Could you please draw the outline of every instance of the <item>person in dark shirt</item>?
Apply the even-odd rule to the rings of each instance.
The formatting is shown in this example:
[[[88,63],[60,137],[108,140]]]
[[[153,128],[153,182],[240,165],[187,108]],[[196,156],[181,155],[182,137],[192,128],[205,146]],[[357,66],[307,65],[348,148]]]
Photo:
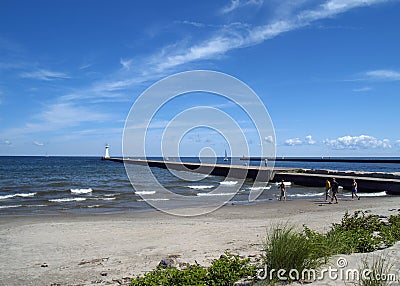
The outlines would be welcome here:
[[[335,178],[333,178],[331,186],[332,191],[332,195],[330,204],[332,203],[335,198],[335,204],[339,203],[338,202],[337,195],[339,186],[338,183],[337,183]]]

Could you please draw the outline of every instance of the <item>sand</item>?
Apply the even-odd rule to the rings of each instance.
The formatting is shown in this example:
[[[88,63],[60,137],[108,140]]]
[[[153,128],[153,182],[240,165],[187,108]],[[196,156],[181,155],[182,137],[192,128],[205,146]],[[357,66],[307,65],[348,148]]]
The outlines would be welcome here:
[[[400,197],[378,197],[352,201],[344,198],[337,204],[329,205],[320,200],[296,200],[284,202],[273,202],[255,205],[239,206],[225,206],[210,214],[189,218],[172,216],[156,211],[140,213],[92,215],[68,215],[25,217],[0,217],[0,285],[119,285],[129,282],[128,277],[148,271],[155,267],[162,258],[170,256],[178,257],[182,261],[191,263],[198,262],[206,265],[226,251],[246,256],[256,256],[261,254],[263,239],[268,228],[275,224],[288,223],[300,228],[305,224],[314,230],[327,231],[333,222],[339,222],[345,211],[368,210],[375,214],[383,215],[398,214],[400,206]],[[400,260],[400,243],[386,250],[392,258]],[[361,255],[344,256],[355,265]],[[345,285],[338,281],[326,281],[325,285]],[[336,257],[331,260],[335,263]]]

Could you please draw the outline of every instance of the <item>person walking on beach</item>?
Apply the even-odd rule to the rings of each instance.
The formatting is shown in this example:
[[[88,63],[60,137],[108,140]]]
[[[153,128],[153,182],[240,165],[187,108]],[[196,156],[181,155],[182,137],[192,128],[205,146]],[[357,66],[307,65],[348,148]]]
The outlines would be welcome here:
[[[280,185],[279,186],[279,187],[281,191],[280,197],[279,200],[281,201],[283,197],[284,201],[286,201],[286,186],[284,182],[284,180],[282,180]]]
[[[328,197],[332,199],[332,197],[329,193],[331,189],[331,184],[329,180],[329,179],[326,180],[325,193],[325,202],[329,201],[328,200]]]
[[[335,198],[335,204],[339,203],[338,202],[337,195],[339,186],[338,183],[337,183],[335,178],[333,178],[332,182],[331,186],[332,184],[331,190],[332,188],[332,195],[330,203],[331,204]]]
[[[358,200],[360,200],[360,198],[357,194],[358,189],[358,185],[355,179],[353,179],[352,190],[352,200],[354,200],[354,196],[357,197]]]

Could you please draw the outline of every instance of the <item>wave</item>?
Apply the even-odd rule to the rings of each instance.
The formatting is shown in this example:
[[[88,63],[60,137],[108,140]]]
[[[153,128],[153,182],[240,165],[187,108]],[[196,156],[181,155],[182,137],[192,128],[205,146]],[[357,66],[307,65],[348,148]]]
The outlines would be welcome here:
[[[155,191],[136,191],[135,194],[140,195],[149,195],[154,194],[157,192]]]
[[[90,208],[98,208],[102,206],[100,205],[91,205],[86,207]]]
[[[267,190],[271,189],[271,186],[267,186],[263,187],[249,187],[249,190],[255,191],[260,190]]]
[[[92,193],[93,190],[90,188],[86,188],[88,189],[73,189],[69,190],[72,192],[70,193],[79,194],[83,194]]]
[[[237,184],[239,182],[237,181],[224,181],[219,183],[221,184],[219,185],[225,185],[232,186]]]
[[[291,186],[292,184],[292,182],[286,182],[285,180],[284,185],[287,186]],[[280,182],[276,182],[275,185],[278,186],[282,183]]]
[[[6,206],[0,206],[0,209],[13,208],[22,207],[22,205],[10,205]]]
[[[85,198],[62,198],[60,199],[51,199],[47,201],[52,202],[65,202],[80,201],[84,201],[87,199]]]
[[[325,195],[325,192],[322,192],[318,193],[311,193],[295,194],[289,194],[286,196],[291,197],[310,197],[321,196]]]
[[[194,185],[192,186],[187,186],[188,188],[195,189],[209,189],[215,187],[212,185]]]
[[[148,201],[169,201],[169,199],[167,198],[149,198],[145,199],[140,199],[136,200],[139,202]]]
[[[98,198],[93,198],[93,200],[100,200],[107,201],[114,200],[117,198],[113,197],[102,197]]]
[[[233,192],[231,193],[198,193],[197,196],[231,196],[237,194]]]
[[[49,205],[43,204],[38,204],[34,205],[26,205],[26,207],[46,207]]]
[[[380,192],[366,193],[356,193],[361,197],[376,197],[385,196],[388,194],[384,191]],[[347,194],[342,195],[346,197],[351,197],[351,193],[349,193]]]
[[[0,200],[3,199],[7,199],[15,197],[32,197],[36,195],[37,193],[35,192],[33,193],[20,193],[0,196]]]

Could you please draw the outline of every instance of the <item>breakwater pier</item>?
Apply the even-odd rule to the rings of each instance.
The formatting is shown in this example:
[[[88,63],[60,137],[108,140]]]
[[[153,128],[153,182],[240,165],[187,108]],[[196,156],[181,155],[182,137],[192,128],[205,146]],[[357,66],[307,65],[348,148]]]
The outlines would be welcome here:
[[[139,165],[182,171],[187,171],[226,177],[256,179],[263,182],[269,179],[273,182],[284,180],[289,181],[297,185],[312,187],[324,187],[326,179],[335,178],[344,189],[351,190],[352,182],[353,178],[357,180],[360,192],[374,192],[385,191],[389,194],[400,195],[400,173],[392,173],[344,171],[303,169],[299,168],[274,168],[255,166],[232,165],[226,164],[210,164],[187,162],[181,162],[158,160],[132,159],[122,158],[107,158],[103,157],[103,160],[113,161],[115,162]]]

